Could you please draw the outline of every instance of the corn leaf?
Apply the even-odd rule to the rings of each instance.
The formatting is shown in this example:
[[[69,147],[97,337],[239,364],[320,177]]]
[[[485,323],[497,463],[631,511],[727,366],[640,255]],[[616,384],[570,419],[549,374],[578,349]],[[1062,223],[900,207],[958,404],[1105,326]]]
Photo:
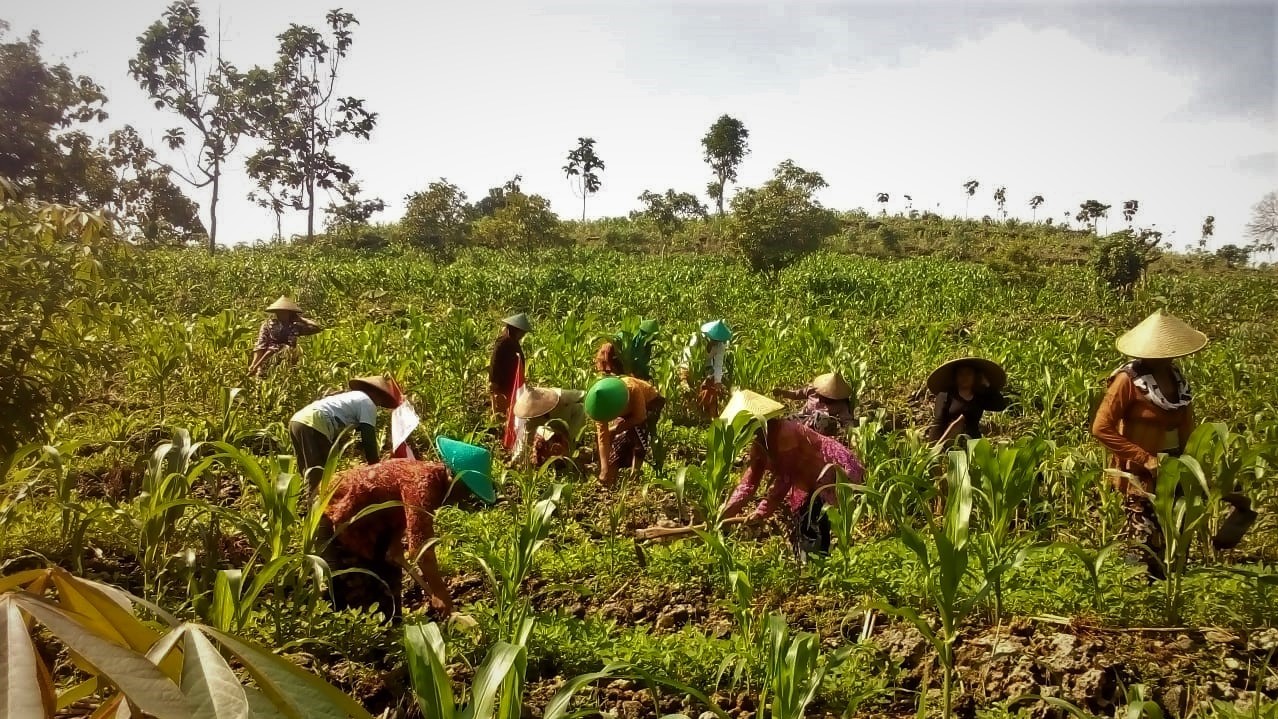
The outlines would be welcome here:
[[[39,659],[23,618],[17,604],[5,597],[0,599],[0,641],[4,649],[0,657],[0,715],[7,717],[35,717],[52,716],[54,703],[42,689],[37,668]]]

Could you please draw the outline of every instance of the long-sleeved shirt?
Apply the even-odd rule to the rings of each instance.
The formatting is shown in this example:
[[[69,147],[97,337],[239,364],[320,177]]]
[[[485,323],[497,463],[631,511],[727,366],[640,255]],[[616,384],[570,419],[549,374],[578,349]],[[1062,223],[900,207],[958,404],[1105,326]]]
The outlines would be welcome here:
[[[254,351],[277,350],[287,347],[296,347],[298,336],[314,334],[320,332],[320,327],[309,321],[301,318],[293,322],[281,322],[274,316],[264,321],[260,327],[254,347]]]
[[[1194,420],[1191,404],[1170,410],[1158,406],[1138,386],[1134,374],[1125,368],[1111,375],[1106,393],[1098,409],[1092,425],[1092,433],[1112,454],[1113,463],[1117,468],[1148,480],[1149,472],[1142,466],[1153,456],[1166,451],[1177,452],[1182,451],[1193,429]]]
[[[561,389],[558,406],[541,416],[524,420],[520,437],[515,452],[515,459],[522,459],[530,452],[537,430],[544,426],[548,426],[556,433],[572,442],[576,440],[586,422],[584,403],[585,393],[579,390]]]
[[[435,537],[433,520],[435,513],[442,504],[449,490],[451,479],[445,466],[439,463],[405,459],[393,459],[379,464],[349,470],[336,475],[337,487],[324,515],[340,533],[334,538],[355,554],[370,561],[384,559],[387,551],[400,542],[410,559],[420,553],[419,567],[433,594],[451,605],[447,587],[440,574],[433,546],[421,552],[423,546]],[[404,506],[393,506],[368,514],[342,530],[341,525],[356,516],[362,510],[378,503],[400,501]]]
[[[507,332],[503,332],[497,339],[492,353],[489,370],[489,382],[491,390],[504,394],[509,394],[514,384],[518,364],[524,360],[520,340],[512,336]]]
[[[596,427],[601,477],[607,480],[614,469],[608,462],[612,449],[613,434],[618,431],[618,427],[633,428],[643,425],[648,419],[650,406],[656,401],[662,398],[660,392],[648,382],[629,376],[624,376],[619,379],[626,385],[628,392],[627,404],[618,420],[611,427],[606,422],[596,422]]]
[[[936,395],[933,412],[934,418],[930,433],[930,441],[940,440],[951,424],[961,416],[964,420],[962,433],[973,439],[981,438],[980,422],[985,411],[997,412],[1006,409],[1008,402],[1000,392],[990,389],[976,391],[970,400],[963,399],[957,392],[941,392]]]
[[[852,451],[837,441],[791,420],[774,419],[769,422],[766,438],[757,437],[750,448],[747,469],[725,507],[724,517],[736,516],[746,502],[755,495],[763,475],[770,472],[772,479],[769,490],[754,512],[755,517],[771,516],[783,502],[792,516],[797,516],[812,493],[817,491],[825,503],[833,505],[838,502],[833,490],[837,475],[828,465],[840,467],[852,483],[863,482],[864,468]]]

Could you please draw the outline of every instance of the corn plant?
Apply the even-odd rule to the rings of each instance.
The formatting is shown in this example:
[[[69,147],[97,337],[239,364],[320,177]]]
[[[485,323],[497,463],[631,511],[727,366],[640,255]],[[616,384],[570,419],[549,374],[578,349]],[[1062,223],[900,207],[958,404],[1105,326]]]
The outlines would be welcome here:
[[[109,585],[82,579],[58,568],[31,570],[0,578],[0,630],[7,638],[0,681],[0,701],[9,717],[54,717],[63,706],[94,697],[101,698],[97,716],[174,718],[240,716],[312,716],[372,718],[359,704],[319,678],[258,645],[210,627],[181,623],[158,607]],[[69,687],[58,688],[33,642],[31,621],[40,623],[54,639],[66,647],[81,678]],[[169,626],[163,635],[135,616],[134,605],[145,608]],[[246,687],[223,655],[232,655],[256,686]]]
[[[991,587],[994,599],[994,620],[997,624],[1002,617],[1004,576],[1021,565],[1035,543],[1034,536],[1023,527],[1021,518],[1034,493],[1038,473],[1050,448],[1050,442],[1031,437],[1019,440],[1015,445],[996,450],[988,440],[981,439],[968,444],[965,460],[951,467],[952,472],[968,473],[975,492],[979,532],[974,543],[976,553],[985,581]]]
[[[167,391],[172,380],[182,367],[185,360],[193,351],[190,335],[190,326],[179,327],[175,324],[159,323],[152,323],[145,328],[142,334],[143,342],[140,355],[146,375],[158,393],[158,405],[160,422],[164,423],[167,404]]]
[[[1121,544],[1116,540],[1099,547],[1090,547],[1080,544],[1064,542],[1058,544],[1067,554],[1076,559],[1086,572],[1092,588],[1091,602],[1093,611],[1100,612],[1102,605],[1102,597],[1101,574],[1103,568],[1114,550]]]
[[[21,447],[9,457],[6,478],[12,489],[0,511],[1,531],[8,526],[8,519],[16,515],[23,501],[39,495],[42,491],[51,490],[60,515],[60,534],[64,539],[68,556],[77,571],[82,571],[86,535],[91,527],[111,512],[109,507],[91,507],[80,501],[76,491],[77,479],[71,470],[70,457],[83,442],[71,440],[55,444],[31,444]]]
[[[552,487],[548,496],[534,504],[528,514],[517,527],[513,542],[504,537],[490,540],[480,552],[470,554],[480,566],[493,589],[498,630],[502,638],[520,646],[526,643],[532,627],[532,614],[531,603],[521,589],[525,580],[535,568],[535,557],[544,544],[553,525],[553,515],[564,499],[566,485],[557,484]]]
[[[923,572],[922,595],[939,619],[935,625],[911,608],[878,604],[879,608],[904,618],[912,624],[937,652],[943,670],[942,711],[946,717],[951,716],[956,675],[954,645],[962,622],[990,590],[989,582],[983,582],[974,592],[964,593],[963,585],[970,572],[971,554],[970,529],[973,504],[973,490],[966,452],[957,450],[949,452],[950,468],[948,475],[949,490],[943,525],[938,526],[929,518],[926,536],[912,528],[903,517],[899,529],[902,541],[917,558]]]
[[[816,635],[804,632],[792,636],[783,615],[773,613],[767,620],[764,688],[760,695],[760,707],[767,707],[769,719],[802,719],[820,687],[826,669],[821,663],[820,646]]]
[[[1203,474],[1208,516],[1201,526],[1201,534],[1204,540],[1214,535],[1219,525],[1226,498],[1237,493],[1245,494],[1265,483],[1270,459],[1275,455],[1275,447],[1263,442],[1249,442],[1247,437],[1230,431],[1225,423],[1205,423],[1194,430],[1186,444],[1186,455],[1196,460]],[[1203,541],[1205,549],[1211,552],[1210,541]]]
[[[1189,553],[1202,525],[1207,520],[1206,481],[1198,462],[1191,457],[1169,457],[1160,465],[1154,497],[1150,500],[1157,518],[1162,542],[1160,556],[1155,557],[1160,563],[1167,579],[1164,583],[1167,618],[1169,622],[1178,621],[1182,606],[1182,583],[1187,571]]]

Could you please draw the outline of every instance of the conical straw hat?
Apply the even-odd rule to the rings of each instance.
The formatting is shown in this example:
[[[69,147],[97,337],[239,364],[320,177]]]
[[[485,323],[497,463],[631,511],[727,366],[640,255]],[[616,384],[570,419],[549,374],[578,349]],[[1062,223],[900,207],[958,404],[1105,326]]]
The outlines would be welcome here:
[[[506,318],[502,321],[505,325],[519,329],[527,333],[531,333],[532,329],[530,321],[525,313],[519,313]]]
[[[782,404],[772,399],[749,390],[739,390],[733,393],[727,405],[719,417],[731,425],[742,413],[746,413],[762,421],[778,416],[784,412],[785,408]]]
[[[1007,377],[1005,370],[997,363],[987,359],[976,357],[963,357],[946,362],[932,372],[927,379],[927,388],[934,393],[949,391],[953,388],[954,380],[957,369],[961,366],[970,366],[979,372],[989,383],[990,388],[996,391],[1000,390],[1006,385]]]
[[[1137,326],[1118,338],[1115,345],[1121,353],[1139,359],[1167,359],[1181,357],[1200,351],[1208,342],[1208,338],[1205,334],[1194,329],[1186,323],[1160,309],[1148,317]]]
[[[384,405],[391,408],[398,407],[401,401],[400,395],[392,381],[384,376],[367,376],[351,379],[348,384],[350,389],[364,392],[371,395],[381,394],[385,399]]]
[[[280,311],[301,313],[301,309],[296,303],[286,296],[282,296],[266,308],[266,311],[271,312]]]
[[[560,391],[553,388],[530,388],[521,392],[514,406],[514,413],[517,418],[528,419],[539,417],[551,411],[560,403]]]
[[[833,400],[845,400],[851,396],[852,388],[838,371],[817,376],[812,383],[813,389],[822,397]]]

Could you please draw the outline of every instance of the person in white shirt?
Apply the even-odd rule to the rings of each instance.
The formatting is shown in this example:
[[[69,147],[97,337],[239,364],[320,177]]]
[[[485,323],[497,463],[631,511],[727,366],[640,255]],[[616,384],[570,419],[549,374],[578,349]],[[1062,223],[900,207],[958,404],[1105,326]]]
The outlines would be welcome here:
[[[376,435],[377,407],[395,409],[403,400],[395,381],[383,376],[371,376],[352,379],[349,383],[350,391],[328,396],[311,403],[292,416],[289,428],[299,470],[307,480],[308,489],[313,497],[323,476],[323,471],[334,443],[345,429],[354,428],[360,435],[361,445],[367,464],[378,463],[379,451]]]
[[[685,390],[694,394],[696,406],[704,417],[715,417],[732,384],[732,359],[730,351],[730,342],[734,334],[723,320],[715,320],[702,325],[699,332],[693,335],[683,350],[679,368],[679,375]]]

